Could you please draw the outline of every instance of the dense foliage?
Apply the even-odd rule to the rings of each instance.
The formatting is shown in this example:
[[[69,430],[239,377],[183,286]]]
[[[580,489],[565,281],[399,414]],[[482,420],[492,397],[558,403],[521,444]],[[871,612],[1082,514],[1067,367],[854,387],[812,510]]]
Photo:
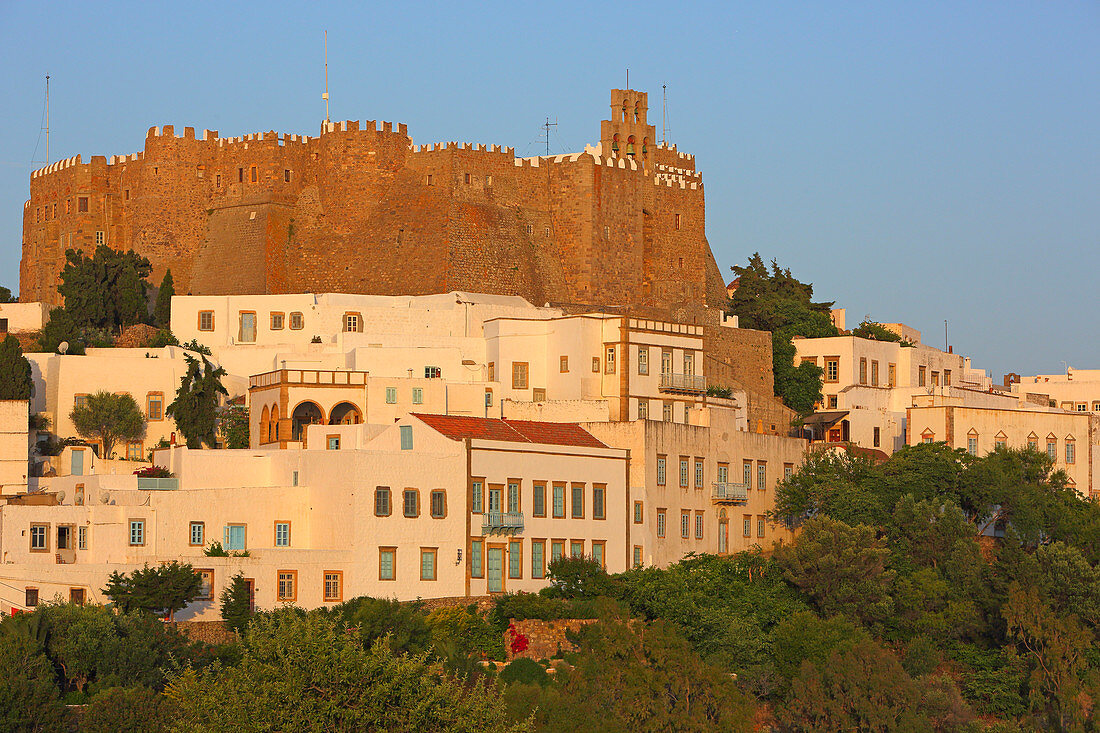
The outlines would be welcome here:
[[[167,269],[157,293],[152,318],[154,325],[161,329],[168,329],[170,325],[171,307],[171,299],[175,295],[174,286],[174,280],[170,269]]]
[[[250,437],[249,410],[244,404],[231,403],[223,406],[218,412],[218,430],[222,436],[226,448],[233,449],[249,448]]]
[[[78,327],[114,329],[148,321],[148,284],[146,280],[152,269],[149,260],[133,251],[121,252],[104,245],[98,245],[91,257],[72,249],[66,251],[66,263],[60,274],[61,283],[57,290],[64,299],[64,309]]]
[[[747,267],[735,266],[731,268],[738,278],[738,287],[731,297],[728,309],[731,314],[737,315],[741,327],[772,332],[774,391],[790,408],[802,414],[809,413],[821,398],[821,369],[810,363],[794,365],[796,353],[792,337],[816,338],[837,335],[838,331],[832,323],[830,313],[833,302],[812,302],[813,287],[794,278],[789,269],[782,269],[774,260],[769,269],[757,252],[749,260]]]
[[[10,303],[17,302],[17,298],[13,297],[10,289],[4,286],[0,286],[0,303]]]
[[[159,616],[166,615],[170,618],[175,612],[183,609],[198,596],[201,590],[201,581],[191,565],[174,561],[152,567],[147,565],[126,575],[115,571],[110,574],[107,585],[101,592],[125,613],[133,611],[146,611]]]
[[[864,320],[852,331],[852,335],[865,339],[889,342],[901,342],[902,340],[900,336],[876,322]]]
[[[28,400],[34,395],[34,387],[31,365],[24,355],[18,340],[9,333],[0,343],[0,400]]]
[[[100,391],[86,397],[83,403],[74,407],[70,414],[70,418],[80,436],[101,441],[104,459],[112,457],[114,446],[119,441],[136,441],[144,436],[146,428],[146,420],[133,397],[128,394],[116,394]]]
[[[228,394],[220,379],[227,374],[225,369],[212,363],[203,357],[196,359],[189,354],[184,355],[188,367],[177,390],[175,399],[167,408],[165,414],[173,418],[189,449],[201,448],[204,443],[211,448],[217,443],[218,409],[222,398]]]

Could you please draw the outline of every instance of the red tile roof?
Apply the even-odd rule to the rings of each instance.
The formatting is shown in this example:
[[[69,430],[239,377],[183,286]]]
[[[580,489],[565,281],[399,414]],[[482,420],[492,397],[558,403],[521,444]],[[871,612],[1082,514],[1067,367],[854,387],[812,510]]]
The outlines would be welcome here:
[[[466,438],[550,445],[603,448],[607,446],[575,423],[560,423],[442,415],[413,413],[414,417],[448,438],[459,440]]]

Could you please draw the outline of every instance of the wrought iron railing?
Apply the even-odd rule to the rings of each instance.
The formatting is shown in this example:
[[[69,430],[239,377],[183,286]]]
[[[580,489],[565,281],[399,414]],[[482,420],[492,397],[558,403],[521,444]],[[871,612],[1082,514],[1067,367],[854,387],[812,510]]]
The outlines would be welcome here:
[[[483,514],[483,532],[491,534],[500,533],[515,534],[523,531],[524,527],[524,518],[522,512],[496,512],[490,511]]]
[[[664,391],[683,392],[702,393],[706,391],[706,380],[704,375],[666,373],[661,373],[660,377],[659,390]]]
[[[742,504],[747,502],[750,488],[747,484],[735,483],[721,483],[715,482],[713,486],[712,500],[716,502],[723,503]]]

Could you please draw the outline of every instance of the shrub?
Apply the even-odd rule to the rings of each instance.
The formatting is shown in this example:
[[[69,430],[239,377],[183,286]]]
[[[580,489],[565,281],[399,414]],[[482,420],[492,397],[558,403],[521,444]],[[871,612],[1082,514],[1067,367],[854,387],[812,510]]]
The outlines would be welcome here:
[[[145,686],[110,688],[93,697],[85,709],[80,726],[81,733],[157,733],[168,730],[170,722],[169,702],[165,697]]]
[[[515,683],[526,684],[537,684],[544,687],[550,683],[550,677],[542,665],[530,659],[520,658],[509,663],[501,672],[499,678],[502,683],[509,684]]]

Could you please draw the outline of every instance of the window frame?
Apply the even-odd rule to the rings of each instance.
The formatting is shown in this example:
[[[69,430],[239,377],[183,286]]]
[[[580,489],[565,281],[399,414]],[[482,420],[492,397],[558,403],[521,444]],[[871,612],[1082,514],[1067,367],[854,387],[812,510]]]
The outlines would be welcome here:
[[[582,482],[571,482],[570,487],[570,508],[569,515],[571,519],[585,519],[585,501],[584,497],[586,484]],[[580,499],[579,503],[577,500],[578,496]]]
[[[304,327],[304,314],[301,312],[295,311],[289,313],[289,316],[287,325],[290,330],[302,330]],[[298,325],[294,326],[297,320]]]
[[[544,579],[546,574],[546,555],[545,550],[546,538],[531,539],[531,579],[538,580]],[[538,552],[535,551],[538,547]]]
[[[205,521],[189,520],[188,537],[189,547],[205,547],[205,541],[206,537],[205,530]],[[199,531],[199,542],[194,542],[196,527]]]
[[[564,373],[569,373],[569,360],[568,355],[561,355],[559,358],[559,373],[566,374]]]
[[[133,547],[142,547],[146,546],[145,518],[128,518],[128,546]],[[139,543],[134,541],[135,533],[134,535],[135,525],[139,528],[140,539]]]
[[[215,572],[214,568],[194,568],[195,574],[199,576],[201,581],[207,573],[209,576],[209,594],[203,594],[202,590],[203,586],[201,584],[199,594],[195,596],[194,601],[213,601],[215,596],[215,587],[214,582],[215,576]]]
[[[281,311],[269,312],[269,330],[276,331],[285,329],[285,313]],[[276,322],[276,318],[278,318],[278,322]]]
[[[512,390],[525,390],[529,388],[530,380],[529,362],[522,362],[512,361]]]
[[[39,523],[31,523],[28,531],[29,545],[29,551],[33,553],[50,553],[50,531],[51,525],[48,523]],[[35,548],[35,530],[42,530],[43,544],[39,547]]]
[[[393,509],[392,504],[392,491],[390,486],[376,486],[374,498],[375,505],[374,508],[374,516],[379,517],[387,517],[392,516]],[[379,502],[379,498],[384,495],[386,498],[386,513],[378,513]]]
[[[146,396],[146,420],[149,422],[159,422],[165,420],[164,411],[164,393],[161,391],[149,391]],[[159,417],[152,417],[150,406],[155,397],[159,400]]]
[[[470,542],[469,557],[468,561],[470,577],[479,579],[484,577],[485,542],[483,538],[471,538]],[[474,550],[477,546],[476,561]]]
[[[665,538],[667,533],[667,510],[663,508],[658,508],[656,511],[656,536],[659,538]]]
[[[514,579],[523,579],[523,544],[522,539],[513,538],[509,540],[507,549],[508,553],[508,559],[507,578],[511,580]]]
[[[397,569],[397,552],[398,548],[395,546],[378,546],[379,555],[378,568],[379,581],[393,582],[396,581]],[[385,577],[383,573],[383,568],[382,559],[385,554],[390,554],[390,577]]]
[[[276,602],[287,603],[293,603],[297,601],[298,579],[298,570],[277,569],[276,574]],[[290,584],[292,593],[289,597],[283,594],[284,575],[288,576],[287,579]]]
[[[592,519],[597,520],[606,520],[606,507],[607,485],[603,483],[592,483]]]
[[[644,524],[644,501],[640,500],[635,500],[633,503],[634,507],[633,512],[633,524]]]
[[[429,512],[430,517],[436,519],[443,519],[447,517],[447,492],[443,489],[431,489],[429,496],[429,501],[430,505]],[[440,509],[439,513],[436,512],[436,498],[439,497]]]
[[[551,508],[552,514],[552,518],[559,519],[565,519],[568,513],[566,490],[568,485],[564,482],[552,482],[552,503]],[[561,498],[560,505],[560,514],[557,500],[558,500],[559,494]]]
[[[423,582],[433,582],[438,580],[438,571],[439,567],[438,562],[438,547],[420,547],[420,580]],[[425,577],[424,568],[424,561],[426,557],[431,557],[431,577]]]
[[[546,491],[547,481],[532,481],[532,517],[536,517],[545,518],[547,513],[546,510]]]
[[[402,514],[403,518],[416,519],[420,517],[421,512],[420,489],[411,487],[405,487],[402,492]],[[408,505],[410,497],[415,498],[415,513],[411,515],[408,512]]]
[[[288,548],[292,546],[292,524],[291,520],[275,520],[273,523],[273,546],[278,548],[281,547],[286,547]],[[285,544],[280,544],[280,525],[285,525],[286,530],[285,535]]]
[[[322,602],[329,603],[339,603],[343,601],[343,571],[337,570],[324,570],[322,573]],[[335,596],[329,595],[330,579],[331,575],[334,579],[335,585],[337,592]]]
[[[590,557],[598,561],[603,569],[606,570],[607,564],[606,540],[592,540]],[[599,553],[595,550],[599,548]]]
[[[197,314],[197,330],[201,332],[211,332],[215,330],[215,310],[200,310]],[[209,316],[209,328],[203,328],[203,316]]]

